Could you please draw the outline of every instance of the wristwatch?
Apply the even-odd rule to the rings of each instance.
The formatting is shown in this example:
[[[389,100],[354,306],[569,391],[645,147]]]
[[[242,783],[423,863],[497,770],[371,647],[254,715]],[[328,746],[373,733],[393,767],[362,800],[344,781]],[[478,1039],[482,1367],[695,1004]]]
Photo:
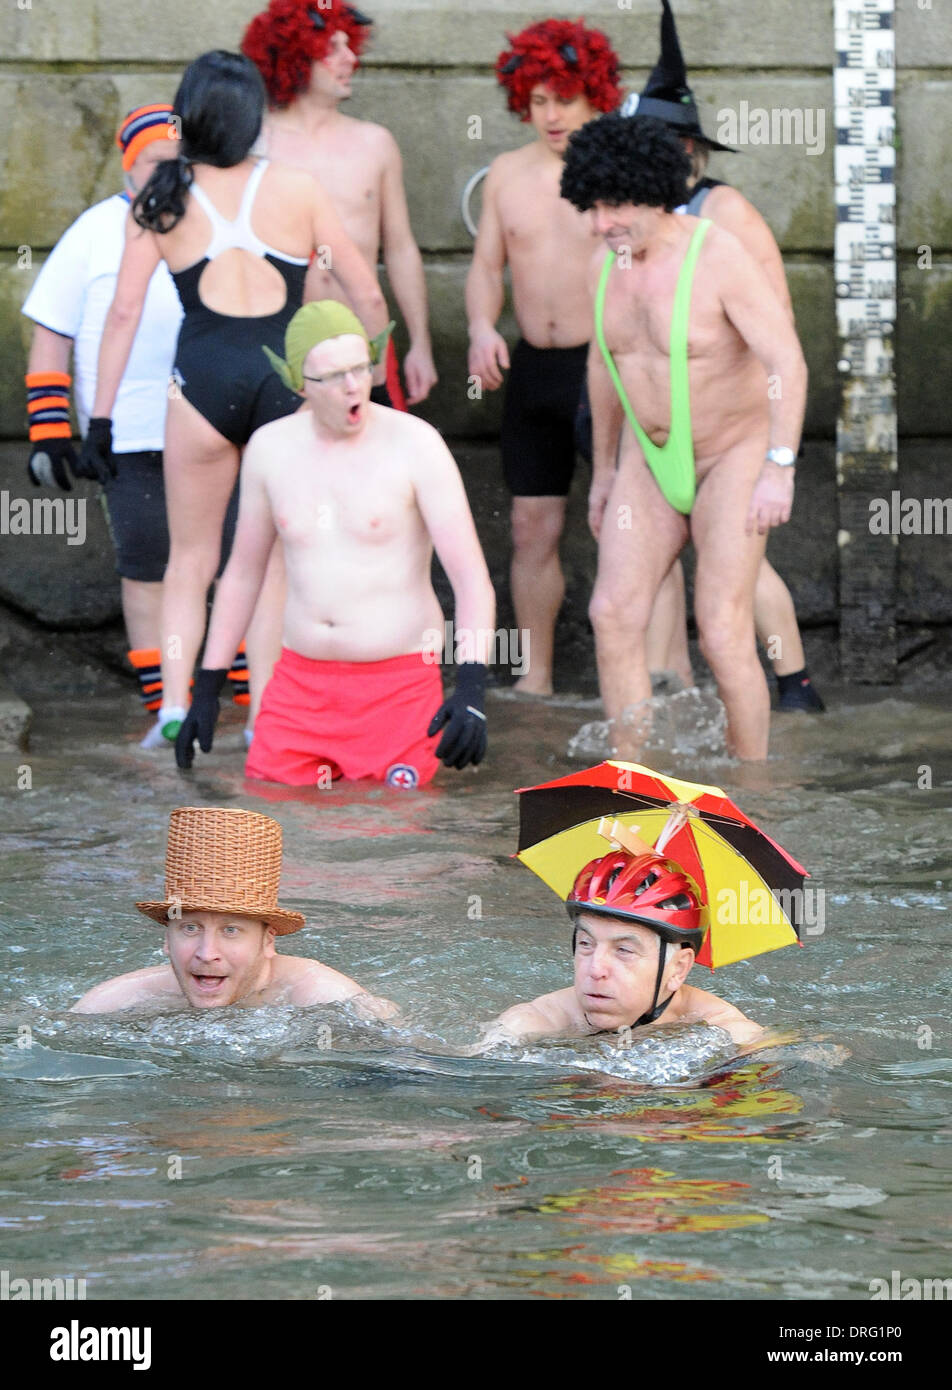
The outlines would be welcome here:
[[[767,450],[766,455],[767,460],[771,461],[781,467],[791,467],[795,465],[796,461],[796,455],[794,451],[787,447],[776,447]]]

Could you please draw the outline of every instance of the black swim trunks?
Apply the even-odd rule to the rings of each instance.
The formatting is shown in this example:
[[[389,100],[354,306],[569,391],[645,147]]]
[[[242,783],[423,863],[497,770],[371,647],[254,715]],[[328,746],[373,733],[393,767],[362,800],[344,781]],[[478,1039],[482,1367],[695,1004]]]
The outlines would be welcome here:
[[[162,581],[168,561],[169,545],[162,453],[156,450],[113,454],[117,476],[106,483],[102,494],[107,523],[116,553],[116,569],[121,577],[134,581],[157,583]],[[237,517],[238,487],[236,482],[228,507],[223,527],[222,557],[219,576],[230,551]]]
[[[521,338],[513,350],[505,397],[500,442],[505,480],[513,496],[567,496],[570,487],[576,459],[576,417],[580,394],[585,379],[588,344],[567,348],[538,349]]]

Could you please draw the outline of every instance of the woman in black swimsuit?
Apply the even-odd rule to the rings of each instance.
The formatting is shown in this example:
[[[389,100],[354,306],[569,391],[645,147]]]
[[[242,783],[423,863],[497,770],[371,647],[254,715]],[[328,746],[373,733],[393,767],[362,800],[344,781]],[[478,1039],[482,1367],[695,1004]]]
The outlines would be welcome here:
[[[315,250],[324,258],[372,336],[387,326],[386,306],[375,277],[344,231],[325,191],[309,174],[250,157],[264,111],[265,93],[258,70],[243,56],[217,50],[199,57],[185,72],[172,109],[181,122],[181,155],[159,167],[132,207],[115,295],[103,336],[90,436],[93,447],[108,455],[110,414],[152,274],[161,257],[167,262],[186,311],[179,337],[166,425],[165,476],[171,546],[164,583],[162,657],[165,702],[160,718],[165,736],[173,741],[189,700],[189,683],[204,632],[206,594],[219,565],[222,523],[239,466],[241,449],[255,429],[298,408],[300,399],[281,385],[262,351],[264,344],[283,355],[285,326],[301,303],[305,271]],[[280,568],[275,566],[274,583],[265,587],[246,639],[254,708],[280,646],[282,589]]]

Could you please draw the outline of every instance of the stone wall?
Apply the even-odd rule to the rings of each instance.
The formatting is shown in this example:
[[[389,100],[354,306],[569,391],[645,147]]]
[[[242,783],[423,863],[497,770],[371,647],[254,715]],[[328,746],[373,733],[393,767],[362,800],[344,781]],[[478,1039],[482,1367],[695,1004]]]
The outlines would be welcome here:
[[[260,6],[252,0],[222,0],[210,7],[169,0],[9,0],[0,13],[0,121],[5,132],[0,167],[0,440],[24,439],[22,375],[28,328],[18,309],[45,253],[78,212],[118,187],[119,167],[112,136],[122,113],[140,101],[171,99],[182,67],[205,48],[237,46],[243,27]],[[727,106],[814,108],[825,113],[825,148],[817,155],[795,146],[749,146],[743,154],[715,156],[710,171],[733,182],[761,208],[782,246],[811,379],[806,435],[813,442],[810,467],[801,470],[795,520],[772,544],[808,625],[836,618],[835,490],[831,486],[837,392],[832,264],[833,200],[832,25],[830,0],[756,0],[677,0],[679,31],[706,128],[716,133],[719,111]],[[499,153],[526,141],[530,133],[508,114],[490,69],[506,35],[546,13],[500,0],[367,0],[377,24],[348,111],[389,125],[402,148],[413,227],[425,256],[440,384],[423,413],[451,439],[491,441],[498,427],[499,394],[471,402],[466,391],[463,285],[472,243],[460,215],[460,196],[467,179]],[[897,339],[901,450],[900,485],[910,494],[929,484],[948,489],[949,383],[952,364],[952,202],[947,193],[942,146],[952,113],[952,9],[935,1],[899,0],[897,99],[901,143],[898,178],[901,309]],[[637,91],[657,55],[659,6],[651,0],[580,0],[561,12],[596,23],[610,35],[623,59],[625,84]],[[902,539],[900,574],[902,615],[905,622],[948,621],[952,547],[947,537]],[[505,503],[490,449],[468,452],[480,458],[476,508],[494,570],[505,577]],[[567,562],[582,576],[570,594],[564,622],[581,639],[592,555],[580,538]],[[19,486],[22,450],[11,444],[0,461],[0,486]],[[0,596],[14,604],[18,565],[9,546],[0,570]],[[82,621],[81,605],[63,598],[64,622]]]

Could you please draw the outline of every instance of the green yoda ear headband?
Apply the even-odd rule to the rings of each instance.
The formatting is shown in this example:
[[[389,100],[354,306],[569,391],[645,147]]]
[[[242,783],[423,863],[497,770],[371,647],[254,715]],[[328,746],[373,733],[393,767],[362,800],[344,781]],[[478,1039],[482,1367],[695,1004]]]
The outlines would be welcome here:
[[[265,346],[263,350],[282,382],[292,391],[302,393],[304,384],[302,371],[305,359],[313,348],[323,341],[344,335],[357,335],[368,343],[371,363],[379,363],[394,325],[392,320],[381,333],[371,340],[363,325],[351,309],[337,301],[323,300],[305,304],[297,311],[288,324],[285,337],[285,360]]]

